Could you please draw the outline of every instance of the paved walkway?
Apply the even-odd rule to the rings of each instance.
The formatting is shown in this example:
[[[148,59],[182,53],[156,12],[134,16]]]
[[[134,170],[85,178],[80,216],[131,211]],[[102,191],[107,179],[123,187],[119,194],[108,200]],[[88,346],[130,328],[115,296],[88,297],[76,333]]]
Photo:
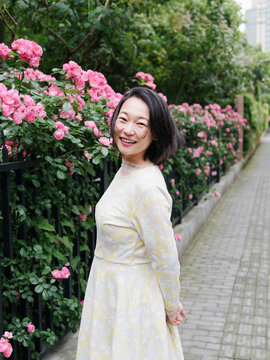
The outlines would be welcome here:
[[[180,327],[180,332],[185,356],[185,360],[270,360],[270,133],[262,141],[257,151],[230,188],[222,198],[207,223],[198,235],[192,246],[181,261],[182,300],[188,317]],[[44,360],[75,360],[76,335],[66,339],[65,343],[53,353]]]
[[[270,360],[270,134],[263,138],[259,147],[245,168],[241,171],[240,175],[223,197],[210,217],[207,223],[199,233],[192,248],[187,253],[182,261],[182,298],[188,318],[180,328],[181,338],[186,360],[223,360],[227,359],[250,360]]]

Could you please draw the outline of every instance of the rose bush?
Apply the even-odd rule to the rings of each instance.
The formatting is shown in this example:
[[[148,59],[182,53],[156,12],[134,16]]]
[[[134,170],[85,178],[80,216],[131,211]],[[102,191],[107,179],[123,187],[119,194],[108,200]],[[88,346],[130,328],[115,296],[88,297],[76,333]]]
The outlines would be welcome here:
[[[10,205],[12,213],[14,258],[5,257],[1,260],[3,289],[4,327],[12,333],[19,346],[31,348],[33,358],[39,358],[35,346],[35,339],[41,339],[44,345],[53,344],[57,338],[65,335],[66,327],[75,331],[79,320],[86,283],[94,248],[94,223],[93,212],[102,190],[102,171],[104,157],[109,159],[109,180],[113,175],[118,163],[117,153],[112,149],[108,123],[111,115],[122,96],[109,86],[103,74],[90,70],[84,70],[73,61],[63,65],[62,69],[53,69],[52,75],[46,75],[37,69],[42,53],[41,46],[31,41],[20,39],[11,44],[11,49],[4,44],[0,44],[0,55],[4,69],[0,77],[0,129],[5,131],[9,161],[20,159],[40,161],[36,167],[23,169],[23,180],[18,184],[15,172],[10,172],[12,196]],[[198,104],[191,105],[186,104],[169,106],[179,129],[186,137],[186,146],[178,151],[177,156],[161,166],[168,183],[168,187],[174,201],[174,212],[181,211],[200,199],[207,192],[213,179],[230,168],[239,158],[240,126],[246,126],[246,121],[229,106],[223,109],[217,103],[203,108]],[[52,311],[52,331],[44,318],[41,331],[34,320],[36,296],[40,296],[42,312]],[[137,72],[136,77],[139,84],[155,89],[154,78],[149,74]],[[8,340],[3,337],[3,349],[10,348]],[[21,314],[21,307],[29,309],[25,315]],[[177,234],[176,240],[181,241],[181,234]],[[1,255],[4,250],[2,241],[0,247]],[[3,218],[0,213],[1,232]],[[159,94],[166,102],[166,96]]]

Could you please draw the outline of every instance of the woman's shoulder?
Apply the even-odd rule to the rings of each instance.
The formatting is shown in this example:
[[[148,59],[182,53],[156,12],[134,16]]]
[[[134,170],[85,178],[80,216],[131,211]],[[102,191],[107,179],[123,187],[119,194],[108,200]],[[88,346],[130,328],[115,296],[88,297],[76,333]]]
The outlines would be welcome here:
[[[136,177],[133,178],[134,183],[134,187],[136,188],[138,195],[143,194],[147,194],[149,197],[151,193],[155,193],[158,190],[168,197],[169,195],[164,177],[158,166],[153,166],[136,174]]]

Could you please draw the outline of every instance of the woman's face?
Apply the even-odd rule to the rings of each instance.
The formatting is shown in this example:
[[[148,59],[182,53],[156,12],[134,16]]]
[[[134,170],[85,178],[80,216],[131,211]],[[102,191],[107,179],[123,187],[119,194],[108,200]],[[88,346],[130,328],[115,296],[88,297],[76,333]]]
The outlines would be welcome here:
[[[150,114],[148,106],[144,101],[136,97],[131,97],[124,102],[121,108],[115,123],[114,132],[114,141],[123,158],[128,161],[138,164],[142,164],[145,162],[144,155],[146,151],[152,142],[153,138],[150,128],[150,119],[149,121]]]

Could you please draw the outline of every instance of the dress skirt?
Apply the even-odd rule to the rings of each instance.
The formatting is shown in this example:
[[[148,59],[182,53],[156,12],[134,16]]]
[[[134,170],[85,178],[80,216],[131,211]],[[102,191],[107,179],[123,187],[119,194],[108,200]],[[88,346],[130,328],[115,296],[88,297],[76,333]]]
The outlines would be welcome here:
[[[184,360],[183,353],[177,327],[167,325],[163,300],[156,276],[150,263],[129,265],[109,262],[95,256],[93,261],[85,297],[79,335],[76,360]]]

